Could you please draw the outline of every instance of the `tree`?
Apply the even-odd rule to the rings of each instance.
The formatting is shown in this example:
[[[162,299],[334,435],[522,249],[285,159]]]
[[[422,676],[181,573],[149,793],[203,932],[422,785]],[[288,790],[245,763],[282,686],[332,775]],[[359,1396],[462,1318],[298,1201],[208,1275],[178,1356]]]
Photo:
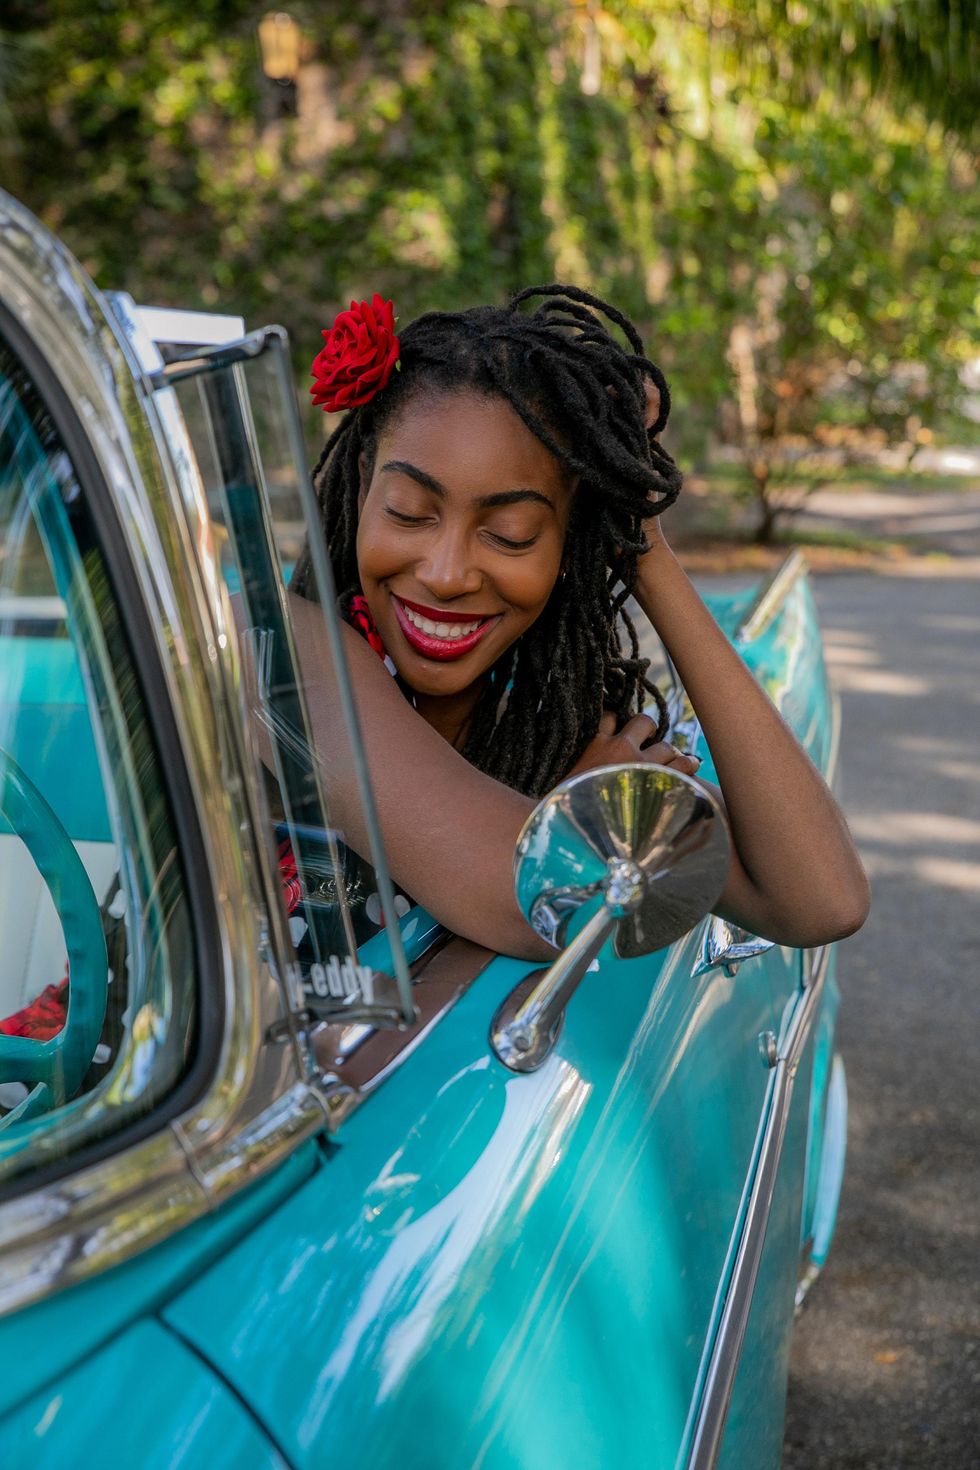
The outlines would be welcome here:
[[[858,76],[847,91],[828,85],[811,66],[798,70],[792,29],[817,7],[697,4],[696,0],[656,26],[651,60],[669,97],[687,97],[687,116],[674,118],[683,134],[659,161],[666,207],[660,237],[671,265],[661,283],[673,339],[687,343],[684,378],[716,387],[729,437],[740,449],[757,508],[756,535],[769,541],[785,506],[782,487],[826,461],[825,441],[849,427],[900,441],[958,401],[960,370],[975,349],[977,204],[975,167],[954,133]],[[632,25],[641,26],[640,6],[631,6]]]
[[[796,74],[810,92],[830,75],[836,90],[847,91],[849,77],[858,72],[869,85],[873,95],[888,97],[900,107],[910,101],[927,117],[966,139],[975,134],[980,118],[980,7],[975,0],[819,0],[779,0],[767,7],[755,7],[756,13],[768,9]]]
[[[858,418],[905,436],[909,420],[951,402],[956,368],[968,353],[977,216],[974,165],[956,137],[897,92],[911,65],[896,41],[899,5],[822,6],[791,0],[582,0],[446,0],[420,7],[393,0],[295,4],[305,44],[294,120],[270,108],[255,36],[261,6],[234,0],[128,6],[112,0],[49,0],[5,9],[7,135],[0,156],[5,182],[63,236],[101,283],[162,304],[238,310],[251,321],[279,319],[291,330],[301,382],[324,323],[353,296],[378,289],[394,298],[403,321],[424,309],[500,299],[533,281],[571,280],[609,296],[635,319],[673,382],[672,447],[684,458],[701,458],[718,425],[741,443],[759,490],[764,535],[768,489],[789,449]],[[867,60],[839,75],[814,60],[846,45]],[[942,5],[915,32],[920,49],[940,44]],[[888,88],[872,85],[872,55],[887,55]]]

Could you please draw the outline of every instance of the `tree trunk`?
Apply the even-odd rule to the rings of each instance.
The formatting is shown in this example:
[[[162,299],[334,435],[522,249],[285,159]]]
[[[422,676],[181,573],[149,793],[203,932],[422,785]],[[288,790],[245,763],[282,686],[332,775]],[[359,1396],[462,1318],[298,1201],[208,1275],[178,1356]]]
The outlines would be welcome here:
[[[755,541],[762,545],[771,545],[775,538],[775,530],[778,514],[778,508],[771,498],[768,489],[770,474],[770,464],[765,460],[758,458],[752,460],[749,466],[753,481],[755,498],[758,510],[758,518],[755,531]]]

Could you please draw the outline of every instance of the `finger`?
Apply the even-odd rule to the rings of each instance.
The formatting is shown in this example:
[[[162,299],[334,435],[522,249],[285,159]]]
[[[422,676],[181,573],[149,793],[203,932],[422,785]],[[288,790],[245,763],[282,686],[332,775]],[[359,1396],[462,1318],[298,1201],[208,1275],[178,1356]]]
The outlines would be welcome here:
[[[696,756],[683,753],[678,753],[677,757],[671,764],[671,769],[680,771],[691,776],[696,775],[701,765],[701,758]]]
[[[646,747],[642,752],[645,759],[657,764],[663,765],[690,775],[696,774],[701,764],[701,758],[681,751],[670,742],[657,742]]]
[[[648,715],[641,713],[631,718],[619,733],[621,737],[627,740],[638,749],[642,749],[656,735],[657,722]]]
[[[642,747],[642,757],[651,763],[667,766],[673,765],[680,754],[674,746],[664,741],[651,742]]]
[[[616,734],[616,717],[613,712],[607,711],[601,715],[598,730],[599,734],[610,736]]]

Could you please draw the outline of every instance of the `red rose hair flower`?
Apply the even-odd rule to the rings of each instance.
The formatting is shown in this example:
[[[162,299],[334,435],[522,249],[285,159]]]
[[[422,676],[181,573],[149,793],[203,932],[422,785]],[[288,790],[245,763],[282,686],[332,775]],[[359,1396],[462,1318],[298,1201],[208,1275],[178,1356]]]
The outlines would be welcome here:
[[[400,345],[394,330],[395,323],[393,301],[384,301],[376,292],[371,303],[351,301],[350,309],[339,314],[331,328],[322,330],[325,344],[312,363],[314,382],[309,391],[314,403],[326,412],[337,412],[364,404],[386,385],[397,363]]]

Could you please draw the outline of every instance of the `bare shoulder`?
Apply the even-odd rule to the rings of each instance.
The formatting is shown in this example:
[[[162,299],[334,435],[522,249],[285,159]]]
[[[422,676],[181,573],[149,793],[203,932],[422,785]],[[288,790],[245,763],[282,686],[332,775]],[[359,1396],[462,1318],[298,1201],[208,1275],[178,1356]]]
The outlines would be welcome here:
[[[287,591],[287,605],[300,656],[321,655],[329,648],[330,644],[323,607],[318,602]],[[363,639],[345,622],[341,619],[339,623],[342,644],[346,655],[350,657],[351,650],[358,645],[363,645]]]
[[[339,631],[342,654],[369,746],[385,742],[385,731],[395,743],[431,737],[431,743],[436,749],[443,741],[423,723],[404,697],[382,661],[357,632],[344,621],[339,622]],[[290,594],[289,608],[303,681],[315,718],[320,719],[324,732],[340,716],[336,696],[337,682],[333,652],[321,604]]]
[[[287,591],[287,604],[297,646],[301,653],[327,645],[327,634],[322,606],[317,602]]]

